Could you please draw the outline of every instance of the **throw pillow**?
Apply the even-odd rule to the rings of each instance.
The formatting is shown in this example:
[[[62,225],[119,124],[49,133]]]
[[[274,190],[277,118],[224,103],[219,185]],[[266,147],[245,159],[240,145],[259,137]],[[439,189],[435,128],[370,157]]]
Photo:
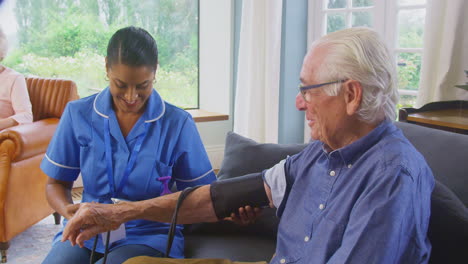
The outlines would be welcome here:
[[[306,146],[306,144],[280,144],[258,143],[251,139],[249,139],[233,132],[228,132],[226,139],[224,157],[220,170],[218,174],[218,180],[227,179],[252,173],[262,172],[264,170],[270,168],[288,156],[296,154],[303,150]]]

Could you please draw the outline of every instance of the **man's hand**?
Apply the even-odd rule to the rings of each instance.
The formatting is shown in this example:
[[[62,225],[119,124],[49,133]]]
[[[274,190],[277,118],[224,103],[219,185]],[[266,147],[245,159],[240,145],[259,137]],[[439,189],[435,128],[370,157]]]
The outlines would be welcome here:
[[[85,241],[100,233],[111,230],[115,230],[123,223],[123,219],[119,215],[118,210],[120,205],[103,204],[93,203],[83,203],[68,222],[63,233],[62,241],[70,240],[70,241],[73,246],[77,244],[81,247],[83,247]]]
[[[246,206],[244,207],[240,207],[239,210],[238,215],[234,214],[236,213],[231,213],[231,216],[226,218],[225,219],[233,222],[239,225],[244,226],[255,223],[255,222],[261,214],[262,210],[258,208],[257,207],[253,208],[250,206]]]

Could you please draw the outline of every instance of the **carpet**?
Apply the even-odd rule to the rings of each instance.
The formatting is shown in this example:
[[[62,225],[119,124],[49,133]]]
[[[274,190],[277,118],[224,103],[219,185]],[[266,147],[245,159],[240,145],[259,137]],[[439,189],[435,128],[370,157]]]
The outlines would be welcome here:
[[[56,233],[61,229],[61,225],[55,225],[53,216],[51,215],[44,219],[17,236],[10,241],[10,247],[7,254],[7,264],[41,264],[51,247],[51,243]]]

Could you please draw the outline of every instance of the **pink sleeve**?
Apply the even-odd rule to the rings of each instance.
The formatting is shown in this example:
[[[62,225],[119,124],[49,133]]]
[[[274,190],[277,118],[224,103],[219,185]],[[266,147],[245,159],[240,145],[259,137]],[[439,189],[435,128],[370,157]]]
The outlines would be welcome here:
[[[16,120],[20,124],[30,123],[33,121],[32,108],[27,88],[25,79],[22,75],[18,75],[13,83],[11,92],[11,96],[12,106],[14,110],[15,114],[9,118]]]

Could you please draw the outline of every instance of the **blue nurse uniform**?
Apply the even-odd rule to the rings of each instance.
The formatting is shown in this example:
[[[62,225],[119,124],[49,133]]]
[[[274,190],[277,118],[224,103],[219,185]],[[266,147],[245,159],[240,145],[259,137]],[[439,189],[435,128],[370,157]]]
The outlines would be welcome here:
[[[112,104],[112,98],[108,87],[100,93],[69,103],[66,108],[40,167],[46,174],[54,179],[71,182],[76,180],[81,172],[84,187],[82,202],[111,203],[112,197],[135,201],[154,198],[163,194],[164,186],[161,177],[171,176],[169,186],[175,183],[179,190],[192,186],[208,184],[216,180],[216,178],[193,120],[187,112],[162,100],[159,94],[154,89],[148,100],[145,111],[126,137],[122,135]],[[126,222],[126,238],[112,243],[109,250],[125,245],[132,244],[146,245],[162,252],[165,251],[168,229],[168,224],[144,220]],[[170,256],[178,258],[183,257],[183,238],[180,225],[176,232]],[[135,163],[129,174],[127,182],[122,179],[132,152],[140,137],[144,138]],[[106,161],[106,146],[105,142],[106,122],[108,122],[110,145],[111,163]],[[96,252],[105,252],[100,235]],[[85,247],[91,250],[94,238],[85,242]],[[109,175],[113,175],[115,186],[111,189]],[[62,231],[55,236],[55,242],[61,241]],[[111,164],[112,173],[108,173],[107,163]],[[121,189],[117,192],[119,185]]]

